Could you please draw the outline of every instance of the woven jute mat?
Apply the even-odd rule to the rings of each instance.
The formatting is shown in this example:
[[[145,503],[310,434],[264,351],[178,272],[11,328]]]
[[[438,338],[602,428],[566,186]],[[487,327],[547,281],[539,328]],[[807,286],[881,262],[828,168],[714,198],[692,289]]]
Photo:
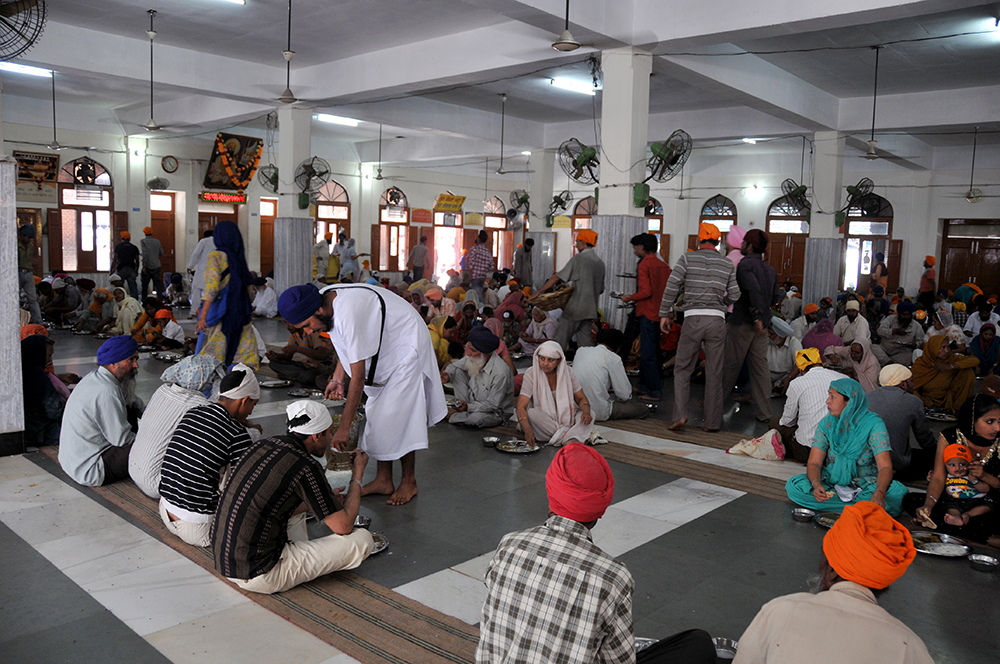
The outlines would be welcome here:
[[[352,572],[341,572],[325,576],[282,593],[267,595],[246,592],[232,586],[250,599],[365,664],[456,664],[472,662],[479,636],[478,628],[429,608]],[[132,481],[122,481],[103,487],[92,488],[94,492],[137,519],[165,543],[215,575],[214,558],[210,550],[188,545],[167,531],[159,517],[157,501],[145,496]],[[40,450],[52,459],[57,459],[57,449],[46,446]],[[46,468],[51,472],[64,475],[60,469]]]

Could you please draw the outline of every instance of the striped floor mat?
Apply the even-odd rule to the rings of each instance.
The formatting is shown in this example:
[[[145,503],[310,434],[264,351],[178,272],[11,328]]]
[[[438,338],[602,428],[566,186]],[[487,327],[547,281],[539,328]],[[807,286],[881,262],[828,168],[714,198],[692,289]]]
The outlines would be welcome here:
[[[365,664],[459,664],[473,661],[479,633],[477,628],[425,606],[351,572],[343,572],[326,576],[288,591],[270,596],[244,592],[233,586],[253,601],[295,624]],[[166,544],[214,574],[214,558],[209,550],[188,545],[167,532],[159,517],[157,502],[147,497],[129,480],[93,489],[97,494],[136,518]],[[40,448],[48,457],[56,459],[56,448]],[[46,468],[51,472],[62,473],[61,469]]]

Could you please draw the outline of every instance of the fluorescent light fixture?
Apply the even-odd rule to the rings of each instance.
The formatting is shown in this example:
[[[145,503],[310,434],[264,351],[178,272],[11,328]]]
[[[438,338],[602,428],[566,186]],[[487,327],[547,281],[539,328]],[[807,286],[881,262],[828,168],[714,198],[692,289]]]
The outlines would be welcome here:
[[[358,127],[359,121],[355,119],[333,115],[320,113],[322,114],[317,114],[316,119],[322,122],[354,127]]]
[[[554,78],[550,80],[551,85],[563,89],[591,96],[595,96],[595,89],[591,83],[567,78]]]
[[[226,1],[234,4],[245,5],[245,0],[224,0]]]
[[[753,145],[757,144],[757,139],[755,138],[743,138],[742,141],[747,144]]]
[[[532,154],[531,151],[527,150],[523,151],[520,153],[525,156],[529,156]]]
[[[43,77],[51,78],[52,74],[51,70],[7,62],[0,62],[0,71],[4,71],[13,73],[17,73]]]

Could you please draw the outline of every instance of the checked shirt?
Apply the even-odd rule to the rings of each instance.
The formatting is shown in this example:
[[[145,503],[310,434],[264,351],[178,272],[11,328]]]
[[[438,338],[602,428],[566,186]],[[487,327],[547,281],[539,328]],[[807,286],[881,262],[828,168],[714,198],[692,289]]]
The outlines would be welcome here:
[[[551,516],[545,524],[525,531],[510,533],[503,538],[487,570],[485,580],[488,596],[483,608],[480,639],[476,654],[477,663],[513,663],[534,664],[635,662],[632,614],[633,579],[628,570],[594,544],[588,529],[580,523],[558,516]]]

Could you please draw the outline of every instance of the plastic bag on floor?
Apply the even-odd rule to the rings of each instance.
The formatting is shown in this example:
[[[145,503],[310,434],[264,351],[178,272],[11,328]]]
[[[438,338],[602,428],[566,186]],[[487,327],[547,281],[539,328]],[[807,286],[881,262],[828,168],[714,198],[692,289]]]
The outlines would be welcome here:
[[[728,450],[728,454],[739,454],[758,459],[769,460],[783,460],[785,456],[785,449],[781,441],[781,437],[777,430],[771,429],[761,436],[750,440],[742,440]]]

